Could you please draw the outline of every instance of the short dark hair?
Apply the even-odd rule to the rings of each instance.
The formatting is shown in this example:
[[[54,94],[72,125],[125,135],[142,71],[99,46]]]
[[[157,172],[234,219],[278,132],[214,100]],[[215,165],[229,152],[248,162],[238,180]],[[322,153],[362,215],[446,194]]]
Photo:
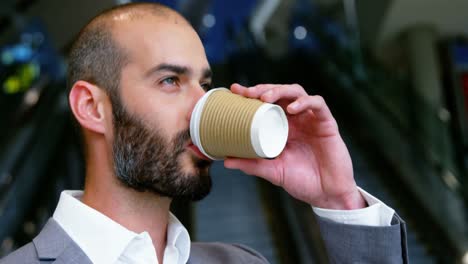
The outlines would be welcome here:
[[[127,58],[124,49],[120,48],[117,43],[113,40],[111,30],[105,25],[96,25],[89,28],[86,27],[81,31],[73,45],[69,57],[69,66],[68,79],[70,88],[76,81],[83,80],[92,83],[104,89],[107,93],[111,94],[117,91],[120,81],[120,76],[121,70],[126,62]]]

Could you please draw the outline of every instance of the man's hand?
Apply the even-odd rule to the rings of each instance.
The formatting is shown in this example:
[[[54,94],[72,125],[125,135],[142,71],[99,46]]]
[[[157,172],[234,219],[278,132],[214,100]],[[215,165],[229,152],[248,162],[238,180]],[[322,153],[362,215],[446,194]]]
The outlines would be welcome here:
[[[265,102],[278,104],[284,109],[288,116],[289,128],[289,134],[286,146],[280,156],[273,160],[261,159],[249,159],[229,158],[224,161],[225,168],[239,169],[248,174],[256,175],[284,188],[289,194],[298,199],[317,207],[333,209],[356,209],[366,207],[365,202],[358,190],[353,175],[352,161],[347,149],[339,133],[337,124],[322,97],[318,96],[309,96],[301,86],[296,84],[288,85],[263,84],[248,88],[234,83],[231,87],[232,92],[246,97],[259,99]]]

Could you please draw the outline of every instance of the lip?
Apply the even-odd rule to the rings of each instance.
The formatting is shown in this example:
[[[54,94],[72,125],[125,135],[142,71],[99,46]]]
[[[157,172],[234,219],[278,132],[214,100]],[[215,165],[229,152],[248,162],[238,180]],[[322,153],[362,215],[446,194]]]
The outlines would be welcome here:
[[[198,147],[191,142],[190,142],[187,147],[188,148],[193,152],[194,152],[195,155],[202,159],[207,160],[211,160],[210,158],[205,155],[200,151]]]

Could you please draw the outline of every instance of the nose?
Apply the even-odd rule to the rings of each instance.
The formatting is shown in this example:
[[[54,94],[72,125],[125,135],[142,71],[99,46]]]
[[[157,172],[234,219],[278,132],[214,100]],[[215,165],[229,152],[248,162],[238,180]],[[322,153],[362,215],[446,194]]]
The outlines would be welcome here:
[[[194,93],[194,98],[196,102],[203,96],[206,92],[201,85],[197,85],[197,86]]]
[[[195,85],[191,91],[190,97],[189,109],[190,109],[188,112],[187,120],[190,121],[191,116],[196,104],[205,93],[206,93],[204,89],[198,84],[199,85]]]

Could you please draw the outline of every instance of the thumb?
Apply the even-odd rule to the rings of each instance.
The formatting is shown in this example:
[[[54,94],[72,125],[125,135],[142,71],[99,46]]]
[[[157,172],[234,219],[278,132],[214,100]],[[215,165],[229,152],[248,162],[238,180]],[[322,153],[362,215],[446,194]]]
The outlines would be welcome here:
[[[224,161],[224,166],[229,169],[238,169],[247,174],[257,176],[265,179],[277,185],[278,184],[275,180],[275,173],[274,169],[275,167],[272,160],[260,159],[251,159],[233,158],[229,158]]]

